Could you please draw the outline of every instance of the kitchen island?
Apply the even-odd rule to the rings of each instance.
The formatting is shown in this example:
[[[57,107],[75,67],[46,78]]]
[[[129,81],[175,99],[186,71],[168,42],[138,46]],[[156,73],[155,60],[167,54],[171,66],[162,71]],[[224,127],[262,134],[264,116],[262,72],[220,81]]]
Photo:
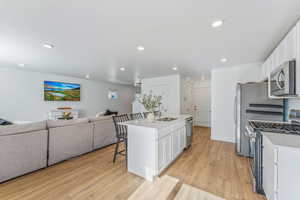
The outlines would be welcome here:
[[[262,142],[263,150],[262,161],[263,159],[263,188],[265,193],[268,200],[299,200],[299,182],[300,176],[299,172],[300,164],[300,134],[284,134],[269,132],[261,132],[263,138]]]
[[[146,120],[136,120],[125,122],[119,123],[128,127],[128,171],[139,176],[143,177],[149,181],[153,181],[154,177],[158,175],[172,163],[183,151],[186,145],[186,133],[185,120],[191,115],[178,115],[175,120],[169,121],[158,121],[150,122]]]

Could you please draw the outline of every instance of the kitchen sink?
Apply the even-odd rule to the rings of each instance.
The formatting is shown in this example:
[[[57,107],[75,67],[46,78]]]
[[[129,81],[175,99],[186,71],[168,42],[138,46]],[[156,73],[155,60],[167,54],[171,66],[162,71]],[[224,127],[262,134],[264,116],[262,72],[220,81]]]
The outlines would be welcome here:
[[[177,120],[177,118],[169,117],[165,117],[157,119],[157,121],[166,121],[166,122],[170,121]]]

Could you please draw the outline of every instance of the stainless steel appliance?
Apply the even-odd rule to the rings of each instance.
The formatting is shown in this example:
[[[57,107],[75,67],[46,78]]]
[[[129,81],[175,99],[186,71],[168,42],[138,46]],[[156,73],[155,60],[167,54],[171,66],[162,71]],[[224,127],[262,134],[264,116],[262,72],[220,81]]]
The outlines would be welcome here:
[[[251,149],[254,153],[254,157],[250,161],[250,170],[252,177],[252,183],[254,192],[261,193],[259,194],[264,194],[263,185],[263,141],[262,132],[271,132],[281,134],[293,134],[300,135],[300,124],[295,123],[273,122],[262,121],[250,120],[246,128],[247,132],[246,134],[250,139],[249,141]]]
[[[193,119],[194,118],[190,117],[186,119],[186,125],[185,123],[186,129],[186,148],[189,148],[191,146],[193,133]]]
[[[250,139],[245,135],[247,122],[249,120],[257,119],[258,120],[279,121],[283,121],[283,100],[273,99],[268,99],[268,83],[264,82],[265,83],[256,83],[238,84],[236,93],[235,102],[235,121],[236,143],[236,153],[241,156],[253,157],[253,152],[250,151],[249,141]]]
[[[292,96],[290,97],[296,96],[296,60],[292,60],[290,61],[284,62],[279,68],[278,70],[271,72],[270,79],[269,77],[269,82],[270,92],[271,96],[287,96],[285,97]]]

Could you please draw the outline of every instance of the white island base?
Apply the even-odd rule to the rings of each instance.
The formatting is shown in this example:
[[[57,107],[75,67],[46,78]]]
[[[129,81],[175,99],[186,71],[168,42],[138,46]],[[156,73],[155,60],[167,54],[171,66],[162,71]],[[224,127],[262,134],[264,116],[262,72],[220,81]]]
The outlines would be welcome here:
[[[186,136],[185,119],[190,116],[186,115],[182,115],[177,118],[179,119],[169,122],[162,122],[156,121],[151,123],[145,120],[141,121],[130,121],[121,124],[128,126],[128,171],[139,176],[143,177],[149,181],[153,181],[154,177],[157,176],[166,168],[181,154],[185,147],[186,141]]]

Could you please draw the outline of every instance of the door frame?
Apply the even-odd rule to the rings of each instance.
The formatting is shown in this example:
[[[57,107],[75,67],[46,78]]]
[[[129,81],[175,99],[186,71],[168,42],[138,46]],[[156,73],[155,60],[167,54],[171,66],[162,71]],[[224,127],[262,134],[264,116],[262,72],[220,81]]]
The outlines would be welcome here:
[[[206,80],[208,81],[201,81],[197,83],[194,84],[192,88],[192,113],[194,118],[194,111],[195,113],[194,106],[195,108],[194,99],[194,92],[196,89],[203,88],[209,88],[210,90],[210,104],[208,108],[209,110],[209,124],[208,126],[203,124],[197,125],[200,126],[207,127],[211,127],[211,87],[210,80]]]

